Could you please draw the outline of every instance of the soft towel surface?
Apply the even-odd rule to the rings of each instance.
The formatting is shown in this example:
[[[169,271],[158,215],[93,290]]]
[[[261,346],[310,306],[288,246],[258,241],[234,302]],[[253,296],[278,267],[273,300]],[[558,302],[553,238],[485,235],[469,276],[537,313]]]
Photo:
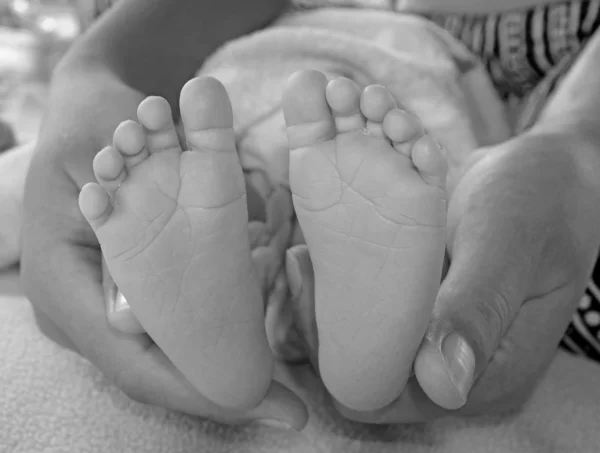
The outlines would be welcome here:
[[[560,353],[523,413],[513,417],[472,420],[449,419],[424,426],[367,428],[335,418],[324,400],[321,386],[307,368],[295,369],[292,387],[307,400],[311,411],[310,423],[302,434],[262,428],[230,428],[134,403],[107,382],[89,362],[53,343],[40,332],[29,303],[18,291],[16,272],[0,273],[0,452],[5,453],[113,453],[130,452],[173,453],[300,452],[344,453],[594,453],[600,450],[600,366]]]

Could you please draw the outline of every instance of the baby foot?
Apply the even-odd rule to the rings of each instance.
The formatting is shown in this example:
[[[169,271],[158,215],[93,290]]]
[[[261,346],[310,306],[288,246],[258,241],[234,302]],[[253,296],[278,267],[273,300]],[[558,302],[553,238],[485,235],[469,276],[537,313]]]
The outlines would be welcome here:
[[[97,235],[111,275],[148,333],[192,384],[206,397],[225,407],[250,408],[262,400],[271,382],[273,362],[264,329],[263,303],[258,282],[253,272],[247,229],[248,219],[244,179],[236,151],[231,107],[226,90],[213,78],[198,78],[187,83],[181,92],[180,108],[189,150],[184,151],[180,146],[169,105],[163,98],[149,97],[140,104],[138,111],[139,124],[132,121],[123,122],[115,131],[113,145],[100,150],[94,161],[94,171],[99,184],[91,183],[82,188],[79,200],[81,211]]]
[[[361,92],[356,84],[348,79],[338,78],[328,83],[324,75],[314,70],[292,75],[284,95],[284,109],[290,148],[290,182],[295,209],[309,249],[315,272],[316,319],[319,339],[319,367],[324,384],[339,402],[355,410],[375,410],[386,406],[399,396],[410,374],[414,357],[424,334],[440,283],[445,244],[446,200],[445,185],[447,166],[442,150],[425,134],[417,118],[399,109],[390,93],[382,86],[370,86]]]

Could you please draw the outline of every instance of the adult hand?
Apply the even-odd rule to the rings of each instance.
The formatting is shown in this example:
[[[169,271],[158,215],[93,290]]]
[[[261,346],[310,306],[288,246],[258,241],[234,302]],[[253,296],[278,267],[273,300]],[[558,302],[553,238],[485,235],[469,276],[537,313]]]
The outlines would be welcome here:
[[[557,351],[557,346],[582,295],[597,255],[600,237],[597,226],[600,221],[600,184],[596,177],[600,163],[597,149],[577,135],[530,133],[491,149],[480,150],[473,156],[450,198],[448,220],[448,248],[451,264],[440,289],[429,328],[415,361],[415,374],[398,400],[386,408],[370,413],[359,413],[337,405],[339,411],[348,418],[369,423],[405,423],[420,422],[450,414],[476,415],[502,412],[517,408],[524,403]]]
[[[92,162],[95,152],[105,145],[103,137],[111,137],[117,122],[134,116],[141,97],[122,85],[106,80],[89,81],[88,74],[80,80],[71,76],[63,80],[59,74],[55,81],[56,93],[74,92],[73,98],[68,100],[63,96],[50,102],[58,110],[47,117],[26,183],[21,269],[24,289],[36,309],[42,312],[64,332],[77,350],[134,400],[229,423],[236,423],[259,419],[279,420],[297,428],[304,426],[307,416],[303,403],[291,391],[274,381],[265,399],[256,409],[244,412],[220,408],[196,391],[147,335],[120,334],[109,325],[106,314],[102,284],[101,251],[95,236],[79,211],[77,197],[83,185],[93,180]],[[87,94],[86,102],[77,107],[77,91]],[[89,111],[89,105],[106,106]],[[105,88],[91,92],[93,86]]]

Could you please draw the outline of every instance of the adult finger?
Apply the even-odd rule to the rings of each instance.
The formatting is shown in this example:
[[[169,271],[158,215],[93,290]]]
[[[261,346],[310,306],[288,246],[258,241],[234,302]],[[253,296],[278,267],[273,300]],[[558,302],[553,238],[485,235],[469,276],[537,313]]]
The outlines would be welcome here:
[[[504,225],[494,231],[483,231],[478,235],[472,230],[468,239],[464,238],[456,247],[452,263],[438,295],[429,332],[415,362],[415,373],[423,389],[434,402],[447,409],[456,409],[464,405],[476,377],[487,364],[498,347],[501,339],[512,323],[526,297],[533,276],[517,258],[526,249],[519,239],[510,226]]]
[[[557,346],[571,317],[573,309],[580,297],[582,281],[578,281],[572,285],[562,287],[543,297],[529,300],[524,304],[486,367],[476,381],[470,393],[468,402],[458,410],[447,410],[434,403],[423,390],[416,377],[411,378],[402,394],[394,403],[383,409],[372,412],[357,412],[338,405],[338,411],[348,418],[356,421],[379,424],[396,423],[418,423],[425,422],[446,416],[465,416],[501,414],[521,408],[527,401],[539,379],[558,351]],[[439,366],[440,361],[433,359],[429,365],[433,368]],[[442,353],[438,348],[435,354],[439,357]],[[452,393],[451,382],[447,382]],[[442,385],[446,383],[442,377]]]
[[[438,404],[448,409],[456,409],[464,405],[476,376],[485,368],[527,297],[541,266],[549,237],[547,229],[548,214],[557,210],[550,206],[547,197],[541,198],[536,191],[541,184],[530,184],[523,170],[499,163],[490,158],[483,161],[483,170],[471,172],[464,176],[455,191],[450,205],[449,216],[451,265],[438,293],[426,341],[416,357],[415,373],[425,392]],[[433,368],[434,359],[441,362]],[[527,208],[526,216],[523,211],[525,201]],[[461,215],[457,221],[452,218]]]

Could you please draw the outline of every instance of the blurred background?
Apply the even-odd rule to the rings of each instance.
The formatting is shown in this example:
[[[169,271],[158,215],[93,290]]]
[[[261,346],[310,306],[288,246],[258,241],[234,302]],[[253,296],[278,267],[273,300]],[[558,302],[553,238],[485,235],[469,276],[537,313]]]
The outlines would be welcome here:
[[[0,0],[0,123],[0,149],[5,148],[12,142],[23,142],[31,140],[37,133],[47,94],[47,89],[53,68],[72,42],[79,35],[84,18],[85,0]],[[12,133],[7,126],[12,128]]]

